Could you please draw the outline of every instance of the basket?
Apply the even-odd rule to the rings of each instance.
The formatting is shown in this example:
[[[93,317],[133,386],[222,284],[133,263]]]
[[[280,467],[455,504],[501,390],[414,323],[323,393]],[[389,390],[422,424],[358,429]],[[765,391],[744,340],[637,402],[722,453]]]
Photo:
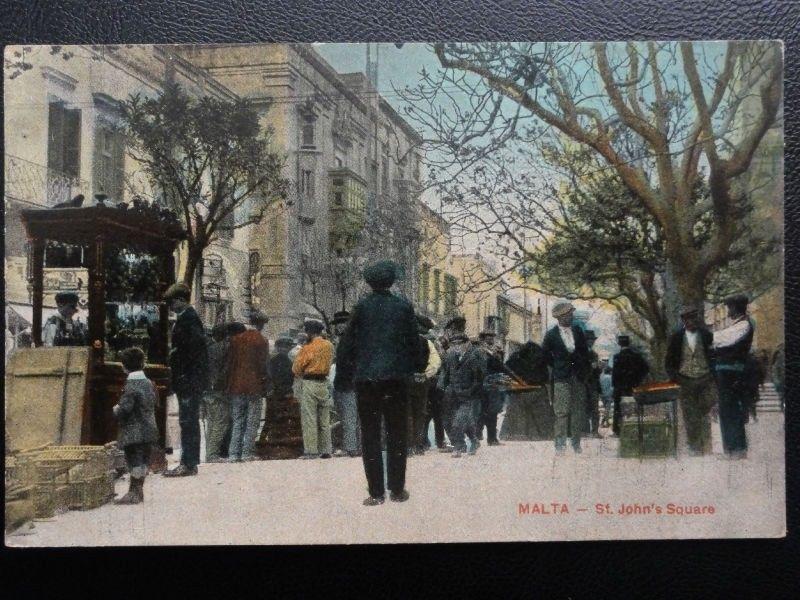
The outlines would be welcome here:
[[[638,423],[634,422],[623,423],[620,429],[620,436],[619,457],[624,458],[663,458],[672,456],[674,452],[673,431],[673,423],[657,420],[659,421],[643,421],[641,425],[643,442],[640,448]]]
[[[643,385],[632,390],[635,400],[641,404],[654,404],[677,401],[679,397],[680,388],[677,384],[670,382],[661,382]]]
[[[68,508],[75,510],[87,510],[99,507],[107,502],[113,497],[114,493],[113,480],[106,474],[83,480],[70,482],[68,488]]]

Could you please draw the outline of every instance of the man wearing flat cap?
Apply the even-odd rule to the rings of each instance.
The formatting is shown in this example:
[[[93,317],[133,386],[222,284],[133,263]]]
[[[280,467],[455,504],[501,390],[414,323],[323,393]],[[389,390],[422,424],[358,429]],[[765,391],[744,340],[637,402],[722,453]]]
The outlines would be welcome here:
[[[621,401],[622,397],[632,396],[634,387],[640,386],[649,372],[649,366],[643,356],[630,346],[630,335],[620,335],[616,341],[622,350],[613,357],[612,378],[612,383],[614,391],[613,430],[614,434],[619,435],[621,423]]]
[[[713,333],[712,348],[715,355],[715,371],[719,394],[719,417],[724,453],[733,459],[742,459],[747,457],[747,441],[745,429],[749,380],[745,368],[754,336],[754,324],[747,314],[748,298],[742,294],[725,299],[730,324],[725,328]]]
[[[208,364],[206,338],[203,325],[196,311],[190,304],[191,293],[189,287],[179,282],[169,287],[164,295],[164,300],[169,303],[170,308],[177,316],[172,332],[169,360],[173,390],[178,397],[179,409],[179,422],[181,430],[181,461],[179,466],[164,473],[166,477],[196,476],[200,457],[200,444],[201,438],[199,412],[204,392],[207,388]]]
[[[360,456],[360,435],[356,395],[352,381],[348,382],[342,382],[339,390],[334,389],[334,407],[338,418],[341,424],[341,448],[340,452],[350,457]],[[338,345],[350,319],[350,312],[343,310],[334,313],[332,324],[335,337],[335,345]],[[334,381],[336,365],[332,366]]]
[[[704,325],[700,308],[693,306],[687,306],[682,309],[680,314],[682,325],[670,336],[665,359],[665,366],[668,377],[680,385],[680,412],[685,428],[679,428],[679,434],[685,429],[689,455],[700,456],[711,453],[711,426],[709,412],[717,400],[716,388],[713,376],[713,362],[711,352],[712,334]]]
[[[77,294],[72,292],[58,292],[55,297],[57,312],[48,318],[43,328],[42,335],[42,342],[45,347],[74,346],[81,346],[86,344],[86,337],[85,332],[79,324],[73,321],[73,317],[77,314],[79,298]]]
[[[543,340],[542,349],[552,372],[553,390],[553,407],[555,415],[555,446],[557,455],[564,455],[566,448],[567,435],[571,433],[571,443],[575,453],[581,453],[581,434],[583,425],[586,396],[586,376],[588,369],[588,348],[583,330],[573,323],[574,308],[570,302],[559,302],[553,307],[552,314],[558,323],[546,333]]]
[[[334,355],[334,346],[322,336],[326,326],[320,321],[310,318],[304,322],[304,330],[308,337],[308,341],[302,348],[295,358],[292,369],[295,377],[301,379],[300,397],[301,422],[304,450],[303,458],[309,459],[320,458],[331,458],[332,452],[330,414],[333,403],[328,384],[329,375]]]
[[[401,502],[410,498],[405,486],[406,455],[408,444],[407,435],[408,383],[415,372],[423,371],[427,365],[427,345],[421,345],[412,303],[389,291],[396,278],[397,269],[393,262],[382,261],[365,268],[364,278],[373,291],[357,302],[337,350],[335,390],[347,389],[351,381],[355,385],[362,440],[362,456],[368,485],[369,497],[363,502],[367,506],[381,505],[385,500],[384,475],[381,442],[381,419],[385,422],[387,445],[387,473],[391,500]]]

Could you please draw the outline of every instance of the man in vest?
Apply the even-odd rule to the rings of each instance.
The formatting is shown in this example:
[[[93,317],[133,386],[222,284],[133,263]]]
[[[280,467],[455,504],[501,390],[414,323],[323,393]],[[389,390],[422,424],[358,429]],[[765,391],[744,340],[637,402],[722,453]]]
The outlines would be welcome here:
[[[711,452],[711,426],[709,416],[709,411],[716,401],[716,390],[713,378],[713,366],[710,351],[712,340],[712,333],[703,325],[700,308],[688,307],[681,312],[682,326],[671,335],[668,345],[665,363],[667,373],[671,379],[680,384],[680,394],[679,405],[685,424],[689,453],[693,456],[702,456]]]
[[[588,370],[589,353],[583,329],[573,324],[574,307],[568,302],[559,302],[553,308],[552,315],[559,322],[545,334],[542,349],[552,372],[553,388],[553,407],[555,415],[555,446],[557,455],[565,455],[567,435],[571,433],[571,443],[575,454],[582,453],[581,436],[586,398],[586,374]]]
[[[713,333],[712,347],[716,356],[715,370],[719,393],[719,416],[724,452],[732,459],[742,459],[747,457],[747,442],[745,430],[746,413],[747,409],[745,398],[748,383],[745,371],[745,364],[751,347],[754,334],[754,324],[747,315],[748,297],[738,294],[725,300],[730,322],[729,326]]]
[[[44,347],[73,346],[81,346],[86,344],[84,329],[72,319],[78,313],[78,294],[71,292],[58,292],[55,297],[58,312],[49,317],[43,328],[42,339]]]

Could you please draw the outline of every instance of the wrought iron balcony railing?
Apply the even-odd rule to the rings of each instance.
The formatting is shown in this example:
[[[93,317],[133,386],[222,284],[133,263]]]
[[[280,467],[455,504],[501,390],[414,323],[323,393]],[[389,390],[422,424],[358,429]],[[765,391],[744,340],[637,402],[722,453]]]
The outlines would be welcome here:
[[[59,203],[64,202],[81,193],[89,198],[90,192],[90,187],[88,182],[49,168],[45,166],[11,155],[5,155],[5,194],[6,198],[27,202],[45,208],[49,208]]]

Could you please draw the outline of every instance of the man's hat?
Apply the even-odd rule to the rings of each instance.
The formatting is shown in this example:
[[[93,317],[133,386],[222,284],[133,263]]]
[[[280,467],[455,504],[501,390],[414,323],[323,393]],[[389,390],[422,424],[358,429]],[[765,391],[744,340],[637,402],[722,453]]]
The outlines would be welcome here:
[[[77,294],[73,292],[60,292],[55,295],[55,301],[58,306],[69,305],[76,309],[78,308],[79,298]]]
[[[628,335],[620,335],[617,337],[617,341],[619,345],[625,345],[630,344],[630,336]]]
[[[700,308],[695,305],[687,305],[682,307],[680,313],[680,317],[685,317],[693,315],[700,313]]]
[[[269,317],[265,313],[258,309],[252,309],[249,314],[249,319],[251,323],[260,323],[265,324],[269,321]]]
[[[304,322],[303,326],[306,334],[313,335],[318,335],[324,331],[325,327],[321,321],[313,319],[309,319]]]
[[[496,337],[496,332],[492,330],[485,330],[479,334],[479,340],[483,340],[489,337]]]
[[[596,340],[597,336],[593,330],[586,330],[585,332],[585,336],[587,340]]]
[[[444,327],[445,330],[451,329],[461,331],[465,329],[466,325],[466,321],[465,317],[460,315],[453,317],[447,321]]]
[[[749,301],[748,297],[744,295],[739,294],[726,298],[724,301],[725,306],[734,308],[741,312],[746,311]]]
[[[188,302],[191,297],[191,291],[187,285],[182,283],[177,283],[170,285],[164,294],[164,300],[168,301],[178,297]]]
[[[433,321],[429,317],[422,315],[417,315],[418,329],[423,333],[430,331],[435,325]]]
[[[275,342],[275,347],[288,348],[292,348],[295,344],[295,340],[287,335],[280,335]]]
[[[380,261],[366,267],[363,274],[366,283],[374,289],[386,289],[390,288],[396,279],[398,270],[396,264],[391,261]]]
[[[552,312],[552,316],[557,318],[558,317],[566,315],[575,310],[574,306],[568,302],[559,302],[553,307]]]
[[[334,313],[333,318],[331,322],[334,325],[345,323],[349,321],[350,317],[350,313],[344,309],[343,311],[339,311]]]

